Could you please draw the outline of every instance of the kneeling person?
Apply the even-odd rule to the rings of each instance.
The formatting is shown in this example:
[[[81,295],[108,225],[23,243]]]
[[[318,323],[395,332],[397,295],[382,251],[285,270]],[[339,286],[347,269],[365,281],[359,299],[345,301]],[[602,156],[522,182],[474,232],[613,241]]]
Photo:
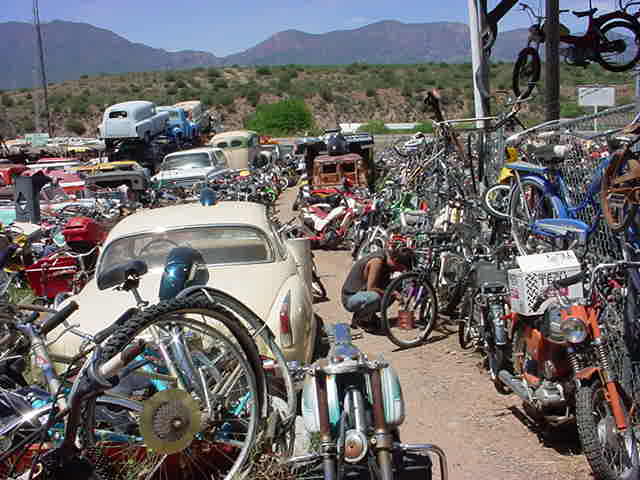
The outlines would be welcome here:
[[[391,273],[410,270],[414,257],[413,251],[405,247],[391,250],[376,252],[357,261],[352,267],[342,287],[342,302],[345,309],[354,314],[351,323],[352,329],[360,326],[377,327],[378,319],[375,313],[380,311],[381,302],[385,289],[390,281]]]

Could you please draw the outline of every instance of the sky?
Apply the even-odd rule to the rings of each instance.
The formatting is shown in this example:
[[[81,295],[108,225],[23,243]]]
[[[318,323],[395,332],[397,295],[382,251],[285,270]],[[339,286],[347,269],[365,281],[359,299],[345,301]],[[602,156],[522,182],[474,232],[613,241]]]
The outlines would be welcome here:
[[[39,0],[40,21],[62,20],[83,22],[113,31],[131,41],[172,51],[187,49],[208,51],[218,56],[241,52],[265,40],[274,33],[289,29],[295,29],[311,33],[324,33],[330,31],[356,28],[382,20],[396,20],[407,23],[419,23],[448,21],[468,23],[468,0],[239,0],[235,2],[227,0]],[[0,21],[33,21],[32,0],[2,0],[3,7],[0,11]],[[527,27],[530,23],[527,15],[514,9],[505,18],[500,28],[504,30],[521,27]],[[560,0],[561,8],[588,9],[590,0]],[[571,15],[562,17],[562,21],[577,31],[583,31],[586,21],[574,20]],[[608,10],[615,9],[618,0],[593,0],[593,5]],[[544,6],[544,0],[527,0],[532,7]],[[489,6],[495,5],[498,0],[489,0]]]

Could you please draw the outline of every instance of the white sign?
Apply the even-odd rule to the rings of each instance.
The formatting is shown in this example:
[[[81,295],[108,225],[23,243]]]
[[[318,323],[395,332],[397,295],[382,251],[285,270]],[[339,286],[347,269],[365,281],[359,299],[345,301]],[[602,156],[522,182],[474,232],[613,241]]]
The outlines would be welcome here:
[[[517,256],[516,260],[520,268],[524,272],[541,271],[553,269],[558,269],[579,268],[580,264],[575,254],[572,250],[567,250],[565,251],[560,251],[529,255],[525,256]]]
[[[578,87],[578,105],[585,107],[591,107],[606,106],[608,107],[615,106],[615,87],[607,87],[594,86],[590,87]]]
[[[46,133],[32,133],[28,134],[25,134],[25,140],[30,143],[32,147],[41,147],[46,146],[49,140],[49,135]]]

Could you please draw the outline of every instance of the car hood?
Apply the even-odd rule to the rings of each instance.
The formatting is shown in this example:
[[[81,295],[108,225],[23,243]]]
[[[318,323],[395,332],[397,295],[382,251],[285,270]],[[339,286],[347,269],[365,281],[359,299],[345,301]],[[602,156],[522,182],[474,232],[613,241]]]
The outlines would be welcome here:
[[[210,171],[215,167],[206,167],[204,168],[197,168],[185,169],[181,170],[179,169],[162,171],[155,175],[152,179],[156,181],[172,179],[185,178],[189,178],[197,176],[205,177],[209,171]]]
[[[208,286],[218,289],[236,298],[246,305],[265,321],[269,320],[269,313],[282,285],[290,273],[285,263],[267,263],[261,264],[218,266],[209,268],[209,277]],[[79,310],[69,318],[69,322],[79,325],[79,330],[87,333],[94,334],[112,324],[128,307],[136,306],[132,293],[113,289],[102,291],[98,290],[94,277],[74,299],[80,306]],[[141,278],[139,291],[143,299],[153,304],[157,303],[160,282],[162,275],[162,269],[155,269],[150,271]],[[73,355],[77,353],[82,339],[74,335],[66,334],[61,340],[52,346],[52,352],[63,355]],[[55,339],[55,332],[49,335]]]

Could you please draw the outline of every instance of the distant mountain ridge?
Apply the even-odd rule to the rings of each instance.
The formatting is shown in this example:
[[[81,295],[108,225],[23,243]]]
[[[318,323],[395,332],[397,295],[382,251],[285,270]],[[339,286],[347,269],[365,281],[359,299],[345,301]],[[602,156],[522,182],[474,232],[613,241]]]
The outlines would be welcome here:
[[[117,73],[230,65],[309,64],[346,64],[354,62],[383,63],[462,62],[470,59],[469,29],[466,24],[451,22],[417,23],[409,24],[391,20],[382,21],[351,30],[339,30],[321,34],[311,34],[297,30],[288,30],[277,33],[257,45],[242,52],[219,58],[210,52],[194,50],[171,52],[132,42],[107,29],[99,28],[89,24],[56,20],[42,25],[48,81],[56,82],[77,78],[84,74]],[[32,87],[34,79],[33,68],[35,53],[33,25],[22,22],[0,22],[0,58],[5,59],[0,76],[0,89]],[[514,60],[519,50],[526,42],[526,28],[503,33],[494,47],[494,60]]]

